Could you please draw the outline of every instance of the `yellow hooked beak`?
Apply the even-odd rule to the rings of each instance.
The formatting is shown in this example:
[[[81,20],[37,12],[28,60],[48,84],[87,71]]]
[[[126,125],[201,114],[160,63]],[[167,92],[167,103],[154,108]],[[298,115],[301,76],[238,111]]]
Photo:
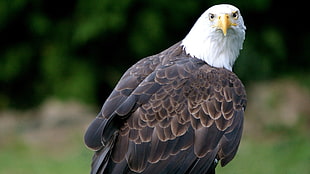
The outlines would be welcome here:
[[[223,15],[219,15],[218,18],[218,22],[216,26],[214,27],[216,27],[222,30],[222,31],[224,35],[225,36],[226,36],[228,28],[232,27],[230,26],[234,26],[238,25],[236,23],[232,23],[229,15],[227,14],[221,14]]]

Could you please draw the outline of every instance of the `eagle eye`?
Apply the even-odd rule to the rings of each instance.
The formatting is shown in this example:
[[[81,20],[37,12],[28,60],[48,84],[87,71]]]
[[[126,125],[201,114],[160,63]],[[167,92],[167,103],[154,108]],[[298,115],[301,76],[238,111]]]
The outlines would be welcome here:
[[[214,20],[215,16],[214,14],[210,13],[209,14],[209,20],[212,21]]]
[[[232,16],[235,20],[238,19],[239,16],[238,11],[236,11],[232,13]]]

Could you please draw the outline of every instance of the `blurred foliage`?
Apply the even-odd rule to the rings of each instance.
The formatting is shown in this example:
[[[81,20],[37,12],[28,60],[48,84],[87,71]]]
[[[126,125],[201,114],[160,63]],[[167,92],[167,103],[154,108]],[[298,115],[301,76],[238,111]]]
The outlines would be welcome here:
[[[145,56],[152,55],[183,39],[199,16],[209,7],[222,2],[218,0],[208,1],[199,0],[195,1],[189,0],[178,1],[174,0],[159,0],[155,1],[141,0],[120,0],[116,1],[108,0],[69,0],[65,1],[55,0],[0,0],[0,109],[5,107],[24,108],[36,105],[48,97],[56,97],[62,99],[77,99],[86,103],[95,104],[102,103],[125,70],[137,61]],[[307,44],[310,40],[310,34],[303,25],[307,12],[306,7],[297,2],[273,0],[235,1],[229,0],[225,2],[236,5],[241,11],[247,27],[247,34],[245,44],[234,70],[245,83],[257,80],[264,80],[293,73],[300,74],[305,78],[309,79],[310,51]]]

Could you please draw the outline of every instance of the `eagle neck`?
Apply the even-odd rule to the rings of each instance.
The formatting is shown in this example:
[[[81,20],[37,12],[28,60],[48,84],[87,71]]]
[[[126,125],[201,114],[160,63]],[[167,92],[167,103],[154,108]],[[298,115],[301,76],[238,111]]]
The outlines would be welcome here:
[[[183,47],[186,53],[192,56],[202,60],[214,67],[221,68],[225,68],[231,71],[234,63],[239,54],[240,49],[242,49],[243,39],[244,41],[244,35],[241,33],[235,33],[236,31],[230,30],[225,37],[222,32],[217,30],[213,31],[206,31],[200,28],[194,26],[187,36],[183,39],[181,44]]]

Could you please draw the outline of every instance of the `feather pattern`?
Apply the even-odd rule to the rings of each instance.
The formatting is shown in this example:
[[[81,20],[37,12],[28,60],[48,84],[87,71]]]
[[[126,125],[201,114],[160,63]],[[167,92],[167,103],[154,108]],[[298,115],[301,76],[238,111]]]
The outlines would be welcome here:
[[[202,60],[192,57],[184,51],[183,47],[180,42],[160,53],[143,59],[128,69],[104,104],[99,114],[89,127],[85,135],[85,143],[91,149],[95,150],[92,166],[92,173],[180,173],[202,174],[214,172],[215,165],[213,161],[220,160],[223,167],[235,156],[241,138],[244,112],[246,105],[246,93],[243,85],[234,73],[223,68],[212,67]]]

